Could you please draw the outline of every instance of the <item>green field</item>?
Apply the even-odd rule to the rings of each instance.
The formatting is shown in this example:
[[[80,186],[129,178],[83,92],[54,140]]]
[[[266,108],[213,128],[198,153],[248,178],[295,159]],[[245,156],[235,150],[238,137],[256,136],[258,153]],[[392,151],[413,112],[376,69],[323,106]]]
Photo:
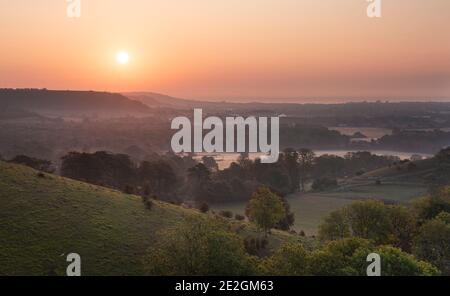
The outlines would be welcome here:
[[[293,229],[298,232],[302,230],[308,235],[315,235],[317,231],[317,228],[322,218],[332,211],[343,207],[353,201],[351,200],[334,198],[313,194],[307,194],[303,195],[297,194],[299,195],[292,195],[288,197],[288,201],[291,207],[291,211],[295,213],[295,222]],[[228,210],[234,213],[244,214],[246,204],[243,202],[235,202],[233,203],[229,203],[213,205],[212,208],[217,211],[222,210]]]
[[[403,167],[400,171],[397,167],[393,168],[385,168],[370,172],[362,176],[349,179],[341,182],[338,188],[323,192],[314,193],[310,192],[290,195],[287,199],[291,207],[291,211],[295,213],[295,222],[293,229],[297,231],[305,231],[307,235],[316,235],[318,226],[323,218],[332,211],[343,207],[356,200],[373,199],[382,200],[389,203],[407,203],[416,198],[426,194],[427,188],[423,181],[424,175],[430,173],[430,161],[425,160],[418,163],[418,169],[412,172],[408,171]],[[235,213],[244,214],[246,204],[243,202],[234,202],[213,205],[212,208],[217,211],[224,210],[229,210]],[[381,184],[376,186],[375,182],[377,179],[381,179]]]

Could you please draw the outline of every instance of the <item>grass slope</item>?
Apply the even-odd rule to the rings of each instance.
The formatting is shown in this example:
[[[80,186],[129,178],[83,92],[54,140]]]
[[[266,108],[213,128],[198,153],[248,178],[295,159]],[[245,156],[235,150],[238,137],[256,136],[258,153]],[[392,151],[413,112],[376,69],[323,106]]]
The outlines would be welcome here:
[[[194,211],[157,201],[151,211],[145,209],[139,197],[123,194],[119,192],[67,179],[53,175],[47,175],[43,178],[38,176],[36,171],[22,166],[0,162],[0,275],[43,275],[55,273],[63,275],[67,266],[65,254],[73,252],[80,254],[82,259],[82,272],[86,275],[130,275],[143,273],[141,258],[156,237],[157,232],[182,221],[182,216],[195,214]]]

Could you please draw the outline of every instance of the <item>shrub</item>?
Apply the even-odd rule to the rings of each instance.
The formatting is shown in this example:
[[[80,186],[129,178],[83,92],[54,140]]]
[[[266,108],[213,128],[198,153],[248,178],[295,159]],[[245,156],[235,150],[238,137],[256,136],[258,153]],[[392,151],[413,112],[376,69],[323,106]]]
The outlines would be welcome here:
[[[150,198],[145,196],[143,197],[142,198],[145,208],[148,210],[151,210],[153,207],[153,200]]]
[[[126,185],[124,189],[124,193],[129,194],[134,194],[135,192],[134,187],[130,185]]]
[[[202,213],[206,213],[208,212],[210,208],[208,204],[206,203],[202,203],[199,207],[200,212]]]
[[[235,219],[239,221],[243,221],[245,218],[245,216],[238,214],[236,214],[235,217]]]
[[[419,258],[430,262],[440,268],[443,273],[450,276],[450,225],[441,220],[444,215],[439,214],[437,218],[429,221],[422,225],[419,230],[419,234],[415,237],[413,247],[413,253]]]
[[[336,240],[354,236],[372,240],[376,245],[385,244],[392,244],[397,247],[399,247],[406,251],[410,250],[413,237],[416,231],[416,222],[412,213],[406,208],[402,206],[398,206],[384,205],[381,201],[369,200],[355,202],[344,208],[330,213],[319,227],[319,238],[324,241]]]
[[[245,251],[244,245],[242,239],[238,236],[226,230],[225,226],[204,217],[189,217],[172,231],[162,233],[157,245],[150,249],[147,257],[145,258],[148,263],[149,268],[148,272],[153,275],[204,276],[234,276],[255,274],[255,264]]]
[[[261,238],[247,237],[244,241],[244,243],[245,249],[248,254],[257,256],[261,254],[261,252],[265,250],[268,244],[268,240],[265,238]]]
[[[230,211],[227,210],[223,210],[219,212],[219,215],[226,218],[231,218],[233,217],[233,213]]]

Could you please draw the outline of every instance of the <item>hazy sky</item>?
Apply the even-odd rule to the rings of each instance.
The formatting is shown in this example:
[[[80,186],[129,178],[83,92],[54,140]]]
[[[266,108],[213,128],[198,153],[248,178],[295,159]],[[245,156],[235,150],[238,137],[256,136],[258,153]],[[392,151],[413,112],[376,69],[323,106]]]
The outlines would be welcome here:
[[[390,99],[407,97],[450,98],[450,0],[382,0],[382,19],[369,19],[366,14],[367,0],[82,0],[81,17],[77,19],[68,18],[66,14],[67,0],[0,0],[0,87],[44,87],[54,89],[86,89],[116,91],[154,91],[187,98],[214,99],[262,98],[347,97],[377,97]],[[131,58],[127,65],[118,65],[115,56],[119,50],[127,51]]]

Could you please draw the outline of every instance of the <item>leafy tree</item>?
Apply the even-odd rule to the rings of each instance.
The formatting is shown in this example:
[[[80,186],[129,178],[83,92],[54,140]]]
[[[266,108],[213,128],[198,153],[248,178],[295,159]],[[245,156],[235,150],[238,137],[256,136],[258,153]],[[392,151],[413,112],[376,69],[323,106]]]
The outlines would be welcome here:
[[[431,195],[424,198],[418,200],[414,203],[413,207],[417,217],[419,224],[425,223],[428,220],[434,219],[436,216],[442,212],[450,213],[450,188],[444,188]]]
[[[53,166],[51,161],[39,159],[22,155],[17,155],[17,156],[10,160],[10,162],[27,166],[37,170],[49,173],[54,173],[55,169]]]
[[[344,211],[339,210],[337,211],[332,211],[329,215],[325,217],[324,222],[319,225],[319,239],[324,241],[329,240],[337,240],[345,238],[351,236],[350,225],[346,215]]]
[[[204,164],[200,163],[193,167],[188,169],[188,176],[192,179],[201,184],[202,184],[210,180],[211,174],[210,170],[204,165]]]
[[[121,154],[114,154],[103,151],[99,151],[92,154],[86,153],[71,152],[62,158],[61,173],[63,176],[87,182],[98,185],[107,186],[123,190],[126,185],[134,186],[137,182],[136,173],[136,166],[127,155]]]
[[[443,273],[450,276],[450,224],[442,219],[447,219],[445,214],[440,215],[436,218],[425,223],[420,227],[418,236],[414,239],[413,252],[417,257],[430,262],[440,268]]]
[[[276,224],[274,228],[286,231],[288,231],[295,222],[295,213],[291,212],[290,205],[285,198],[282,197],[281,199],[283,203],[285,210],[285,217],[282,219]]]
[[[249,275],[254,273],[251,258],[246,254],[242,239],[226,230],[226,227],[211,220],[205,218],[195,217],[188,217],[184,222],[171,232],[167,233],[162,233],[158,245],[150,250],[147,259],[150,274],[159,275],[200,276],[218,276],[241,275]]]
[[[270,257],[263,262],[262,266],[265,273],[272,276],[305,276],[310,275],[310,255],[308,251],[304,249],[303,245],[296,243],[287,243],[282,246]]]
[[[174,186],[177,182],[177,177],[173,169],[167,161],[162,159],[150,162],[146,161],[142,162],[139,168],[138,173],[142,184],[148,185],[151,191],[158,196],[163,196],[169,194],[174,190]]]
[[[346,209],[352,233],[355,236],[372,240],[377,244],[381,244],[390,242],[391,229],[390,218],[388,214],[387,208],[382,202],[374,200],[369,200],[367,201],[361,201],[355,202],[348,206]]]
[[[270,229],[272,228],[284,218],[286,214],[284,206],[282,201],[280,197],[275,194],[266,187],[261,187],[254,193],[247,206],[247,215],[249,218],[249,220],[255,222],[259,228],[263,230],[266,236]]]
[[[284,161],[289,177],[291,181],[291,187],[290,191],[292,192],[299,191],[300,189],[300,172],[299,153],[293,149],[289,148],[285,149],[284,153],[280,155],[280,160]]]
[[[205,213],[207,213],[210,209],[209,205],[207,203],[203,202],[199,207],[200,212]]]
[[[410,252],[414,236],[416,235],[417,225],[415,217],[410,210],[403,206],[388,206],[388,212],[390,223],[391,233],[393,237],[392,244],[406,252]]]
[[[214,157],[208,156],[203,156],[202,158],[202,162],[210,171],[214,172],[218,171],[219,168],[217,163]]]
[[[324,241],[342,239],[347,237],[354,236],[372,240],[376,245],[385,244],[391,244],[405,251],[410,251],[413,238],[416,233],[416,221],[414,215],[406,208],[402,206],[397,206],[385,205],[379,201],[370,200],[355,202],[343,209],[332,212],[327,216],[319,227],[319,238]]]
[[[357,238],[346,238],[346,239],[331,242],[321,249],[312,252],[310,266],[312,275],[339,276],[365,276],[367,267],[367,256],[371,253],[376,253],[380,255],[381,259],[381,275],[386,276],[425,276],[438,275],[439,271],[430,264],[416,259],[411,255],[391,246],[382,246],[376,247],[368,240]]]
[[[315,155],[313,151],[309,149],[300,149],[298,153],[299,161],[300,178],[301,190],[305,192],[305,183],[310,174],[312,170]]]

